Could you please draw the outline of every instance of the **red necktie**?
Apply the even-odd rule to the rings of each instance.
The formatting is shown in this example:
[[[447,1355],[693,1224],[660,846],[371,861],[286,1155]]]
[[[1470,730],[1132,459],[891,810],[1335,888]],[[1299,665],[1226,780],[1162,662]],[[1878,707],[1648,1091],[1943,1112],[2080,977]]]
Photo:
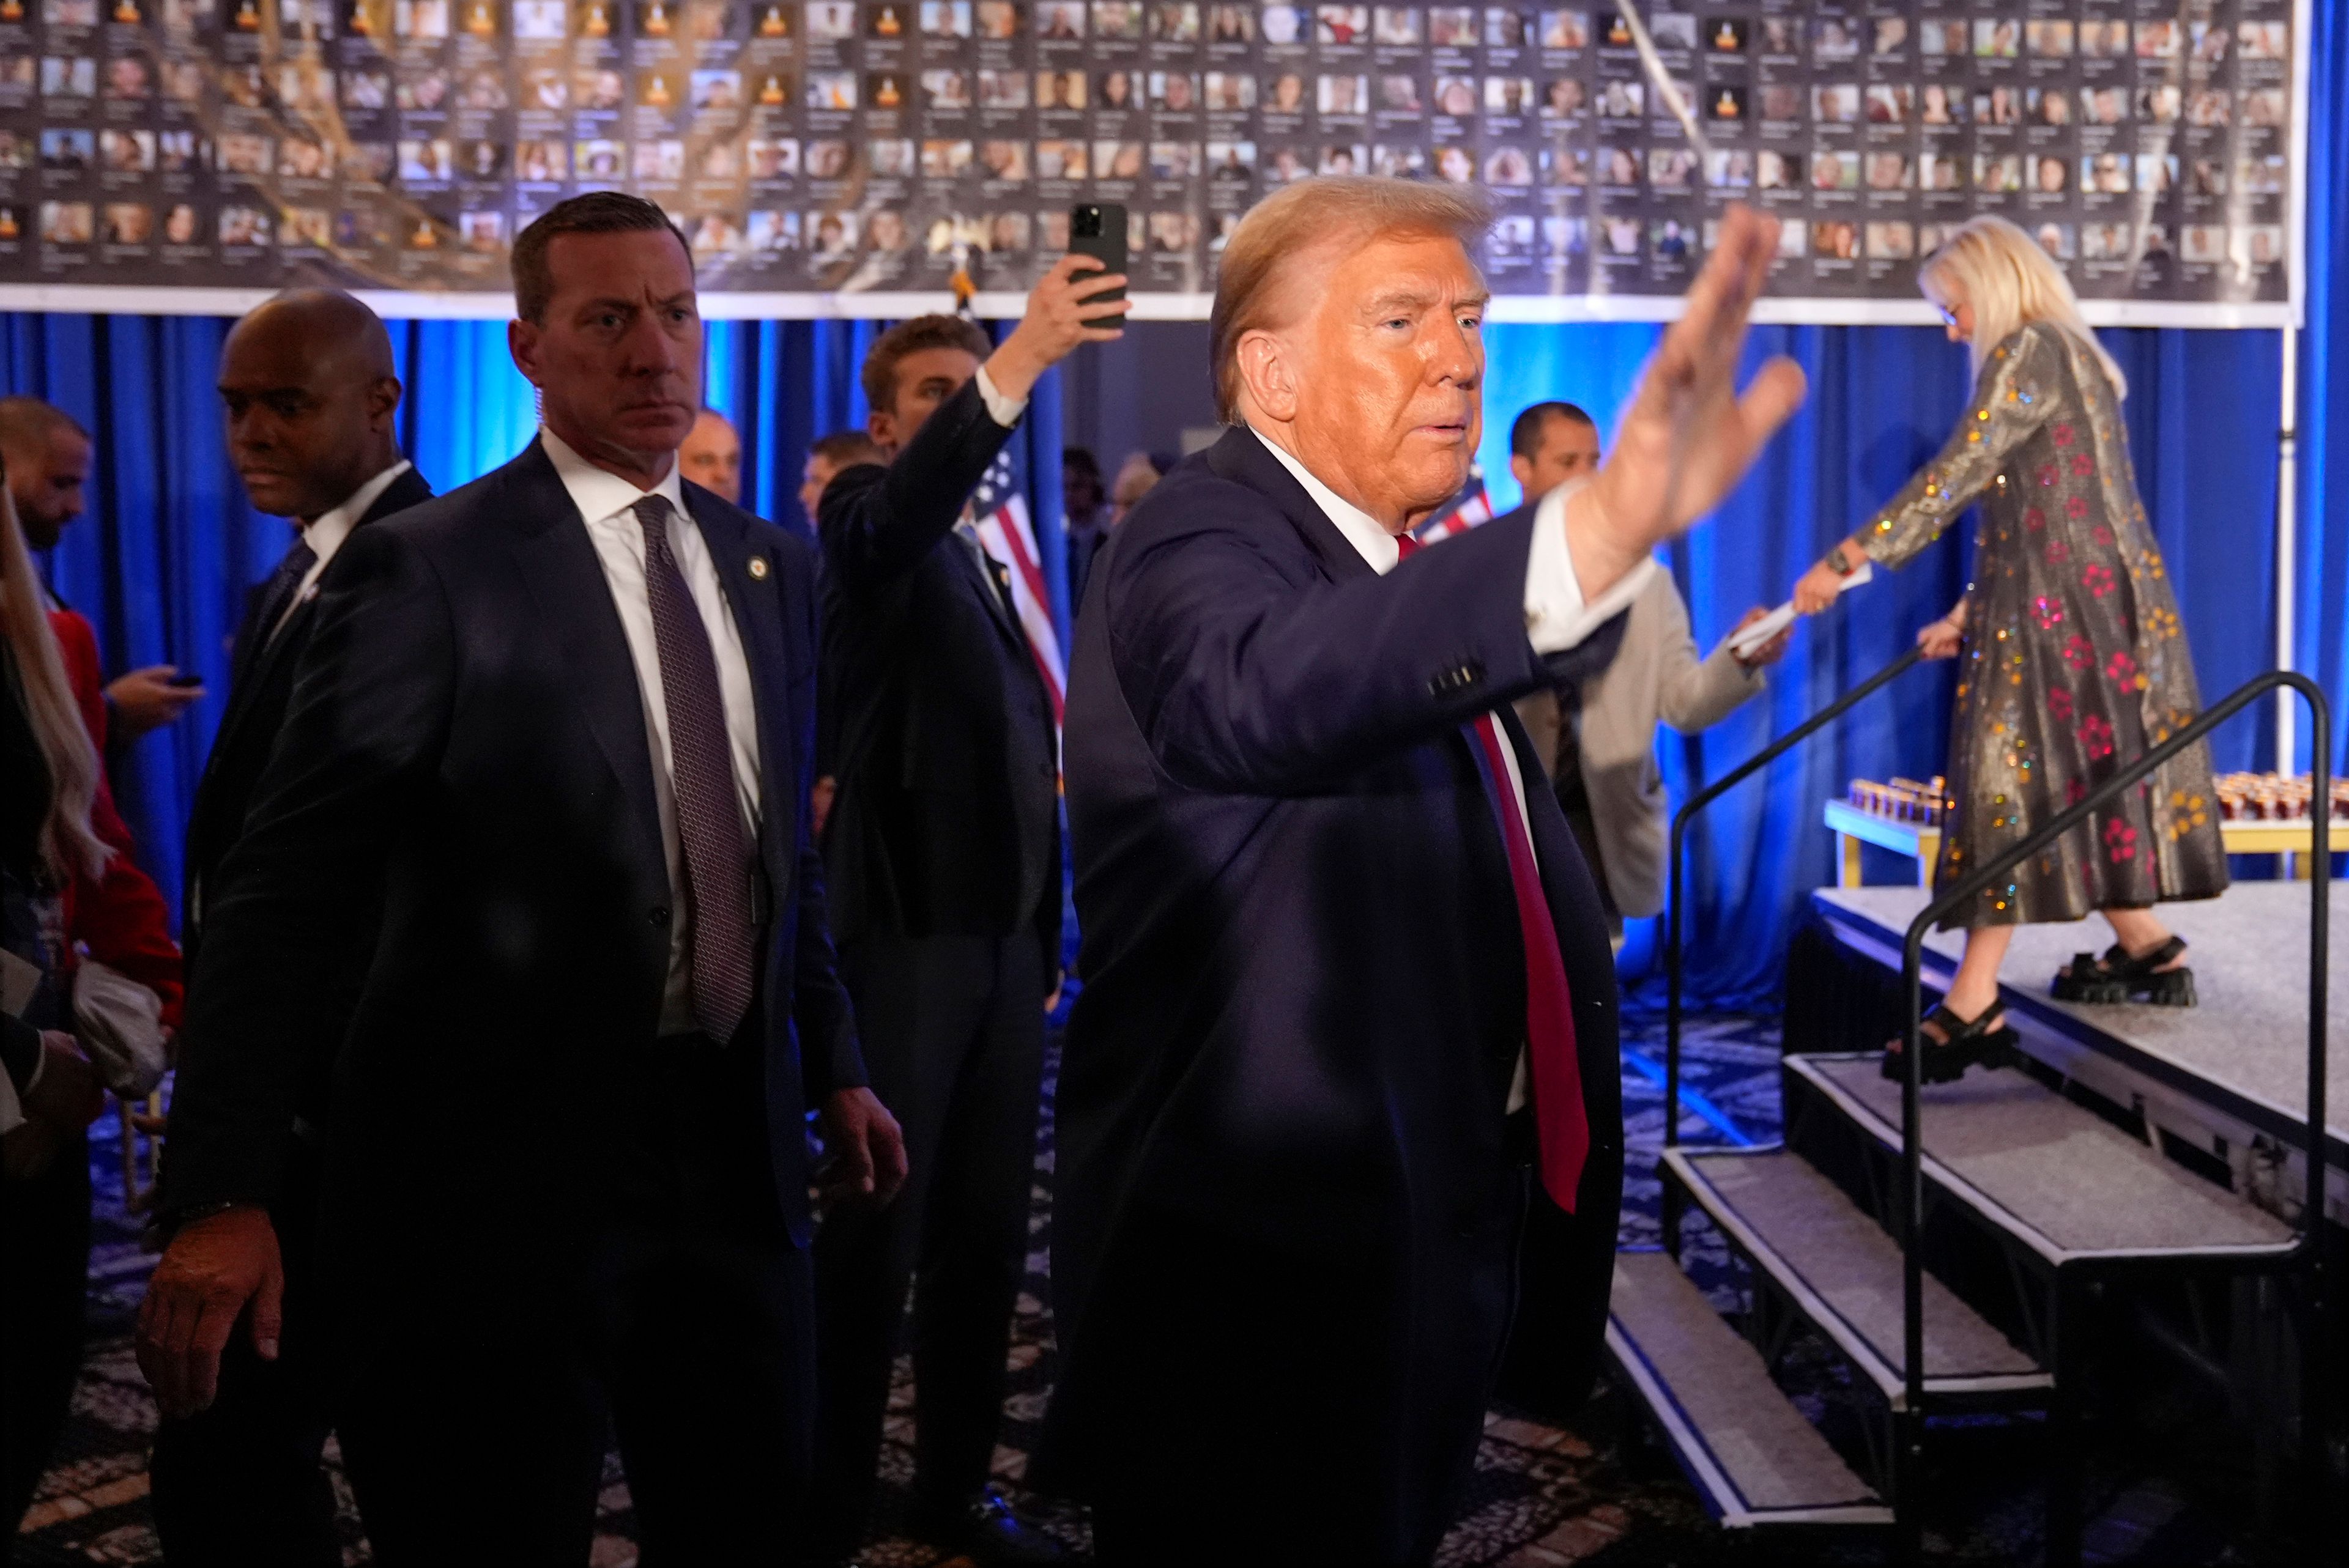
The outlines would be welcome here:
[[[1588,1158],[1589,1140],[1568,983],[1530,840],[1529,824],[1510,787],[1504,739],[1491,713],[1477,717],[1472,727],[1491,777],[1495,813],[1506,848],[1525,955],[1526,1006],[1526,1047],[1537,1147],[1537,1167],[1544,1189],[1558,1208],[1574,1212],[1580,1177]],[[1397,542],[1403,559],[1420,548],[1418,542],[1402,535]]]

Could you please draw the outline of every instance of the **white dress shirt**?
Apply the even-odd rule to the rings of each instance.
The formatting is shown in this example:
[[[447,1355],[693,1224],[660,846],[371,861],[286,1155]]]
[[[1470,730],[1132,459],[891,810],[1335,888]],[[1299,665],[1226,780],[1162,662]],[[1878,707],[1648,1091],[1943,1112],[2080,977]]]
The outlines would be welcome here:
[[[671,894],[670,955],[659,1026],[662,1035],[689,1033],[697,1028],[690,1003],[690,907],[684,883],[666,703],[656,634],[647,585],[645,539],[633,507],[648,493],[669,501],[668,546],[703,623],[715,660],[734,774],[748,833],[754,842],[759,829],[761,777],[755,700],[744,648],[706,542],[684,504],[678,467],[673,459],[663,480],[648,491],[587,461],[543,425],[539,438],[585,525],[619,616],[639,686],[653,768],[656,799]]]
[[[1014,427],[1029,405],[1029,398],[1010,398],[999,391],[983,366],[977,372],[976,379],[984,405],[994,422],[1007,429]]]
[[[301,527],[301,538],[316,557],[267,635],[272,641],[298,605],[315,595],[326,568],[357,523],[399,475],[413,468],[410,461],[403,458],[366,482],[346,500]]]
[[[1559,487],[1545,497],[1537,507],[1526,575],[1525,614],[1528,640],[1537,653],[1551,655],[1578,645],[1632,603],[1656,567],[1652,558],[1642,562],[1587,605],[1568,548],[1563,518],[1566,498],[1585,480]],[[1330,521],[1374,570],[1383,576],[1400,563],[1401,551],[1397,539],[1372,518],[1335,493],[1279,445],[1252,431],[1302,486]],[[1535,841],[1519,760],[1502,727],[1500,750],[1510,792],[1531,851]],[[1520,1049],[1506,1109],[1513,1113],[1528,1102],[1528,1073],[1525,1052]]]

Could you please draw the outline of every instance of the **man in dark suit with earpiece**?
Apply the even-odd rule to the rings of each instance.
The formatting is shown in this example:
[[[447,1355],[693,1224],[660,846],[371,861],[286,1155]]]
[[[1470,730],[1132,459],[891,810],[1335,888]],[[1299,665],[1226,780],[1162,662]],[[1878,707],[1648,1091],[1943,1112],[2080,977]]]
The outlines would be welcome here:
[[[288,1191],[285,1140],[317,1073],[327,1074],[317,1225],[333,1418],[369,1541],[381,1561],[586,1561],[609,1435],[616,1433],[647,1559],[734,1563],[794,1553],[807,1487],[813,1362],[811,1184],[843,1203],[887,1201],[905,1171],[897,1125],[866,1088],[850,1007],[837,980],[805,802],[813,778],[815,562],[803,542],[680,478],[676,457],[699,407],[702,335],[689,247],[657,205],[608,191],[558,202],[516,239],[512,357],[540,391],[543,427],[521,457],[463,489],[356,532],[327,572],[284,726],[237,841],[208,884],[160,1208],[171,1238],[141,1309],[137,1352],[167,1416],[204,1409],[233,1333],[265,1361],[284,1354],[283,1269],[271,1209]],[[831,1161],[810,1168],[808,1113],[818,1113]],[[354,944],[367,948],[356,1001],[340,983]]]
[[[204,891],[242,834],[248,806],[285,721],[295,672],[316,621],[318,586],[327,567],[355,531],[430,499],[431,489],[399,451],[394,424],[402,394],[386,327],[367,305],[336,290],[293,290],[264,304],[237,324],[224,343],[219,377],[231,457],[255,510],[293,520],[299,535],[270,576],[250,591],[233,647],[233,684],[191,815],[187,837],[181,941],[191,971],[202,938]],[[316,1140],[328,1086],[322,1072],[299,1088],[295,1119],[284,1135],[285,1183],[269,1209],[286,1274],[285,1331],[278,1361],[263,1362],[242,1339],[224,1346],[220,1397],[208,1411],[160,1424],[150,1470],[158,1532],[172,1562],[339,1564],[342,1552],[332,1491],[320,1460],[328,1422],[312,1305],[318,1175]],[[344,979],[356,998],[365,945],[354,944]]]

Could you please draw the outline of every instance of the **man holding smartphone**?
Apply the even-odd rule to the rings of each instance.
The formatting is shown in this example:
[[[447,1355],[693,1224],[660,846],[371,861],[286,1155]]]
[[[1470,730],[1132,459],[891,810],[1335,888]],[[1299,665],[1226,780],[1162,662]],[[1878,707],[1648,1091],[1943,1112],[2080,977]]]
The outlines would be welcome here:
[[[819,1346],[815,1542],[820,1561],[849,1557],[864,1538],[908,1278],[919,1273],[915,1315],[918,1493],[925,1538],[987,1562],[1048,1560],[1050,1543],[1027,1531],[987,1488],[1005,1390],[1008,1332],[1027,1253],[1027,1215],[1040,1089],[1043,1016],[1060,977],[1061,883],[1056,717],[1001,577],[970,525],[968,500],[1014,430],[1039,378],[1083,343],[1115,340],[1126,302],[1102,299],[1126,284],[1095,257],[1071,254],[1056,264],[1031,294],[1023,322],[997,347],[974,322],[939,315],[905,321],[876,340],[863,370],[872,438],[887,462],[846,468],[826,488],[817,510],[825,563],[825,676],[836,705],[838,789],[825,843],[833,918],[874,1092],[899,1111],[912,1175],[895,1205],[830,1214],[815,1248]]]

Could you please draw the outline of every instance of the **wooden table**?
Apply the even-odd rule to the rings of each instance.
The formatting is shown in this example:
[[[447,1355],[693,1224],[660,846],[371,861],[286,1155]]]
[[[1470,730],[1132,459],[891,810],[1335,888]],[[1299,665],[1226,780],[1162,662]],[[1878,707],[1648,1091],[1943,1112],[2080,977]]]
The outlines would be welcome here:
[[[1838,886],[1862,887],[1862,844],[1874,844],[1907,857],[1917,864],[1916,885],[1932,887],[1942,836],[1940,825],[1896,819],[1865,810],[1844,799],[1830,799],[1825,805],[1824,824],[1837,836]],[[2304,819],[2291,820],[2222,820],[2222,837],[2228,854],[2277,854],[2284,859],[2283,874],[2305,879],[2313,874],[2313,822]],[[2330,826],[2333,852],[2349,851],[2349,822],[2335,821]]]

